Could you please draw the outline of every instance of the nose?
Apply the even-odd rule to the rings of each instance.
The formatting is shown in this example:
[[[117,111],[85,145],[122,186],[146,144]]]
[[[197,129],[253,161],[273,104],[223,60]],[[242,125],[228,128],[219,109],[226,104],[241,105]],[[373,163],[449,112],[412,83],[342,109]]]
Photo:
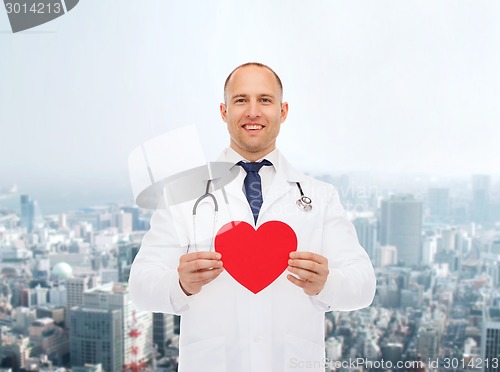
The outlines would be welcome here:
[[[246,117],[250,119],[255,118],[257,118],[261,116],[261,111],[258,102],[252,101],[247,105]]]

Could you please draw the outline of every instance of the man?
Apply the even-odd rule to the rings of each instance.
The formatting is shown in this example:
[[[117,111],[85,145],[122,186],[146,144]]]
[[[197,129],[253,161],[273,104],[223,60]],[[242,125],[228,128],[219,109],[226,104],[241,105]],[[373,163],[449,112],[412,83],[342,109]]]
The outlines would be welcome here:
[[[353,310],[371,305],[375,290],[375,277],[369,258],[358,242],[354,227],[347,219],[334,187],[297,172],[276,149],[276,139],[288,113],[288,103],[282,102],[283,88],[278,75],[267,66],[257,63],[247,63],[236,68],[227,78],[224,89],[224,102],[220,106],[221,119],[226,123],[230,137],[230,146],[222,155],[220,161],[231,162],[240,170],[237,178],[224,188],[224,195],[219,189],[215,194],[218,200],[226,200],[226,208],[219,208],[217,225],[216,251],[191,252],[190,248],[195,244],[191,216],[193,202],[156,211],[151,222],[151,229],[145,236],[140,250],[133,264],[130,277],[130,293],[137,306],[152,311],[181,314],[180,372],[200,371],[275,372],[301,370],[324,371],[324,312],[334,310]],[[220,255],[217,243],[223,240],[229,226],[251,225],[257,235],[263,224],[285,226],[296,238],[296,252],[293,246],[282,274],[255,291],[231,265],[231,272],[225,269],[224,259],[229,260],[229,254]],[[230,248],[243,261],[247,259],[255,263],[256,277],[269,266],[280,264],[269,257],[282,246],[279,239],[264,251],[245,241],[237,241],[237,235]],[[295,201],[304,193],[312,200],[312,209],[298,208]],[[271,239],[276,230],[264,238]]]

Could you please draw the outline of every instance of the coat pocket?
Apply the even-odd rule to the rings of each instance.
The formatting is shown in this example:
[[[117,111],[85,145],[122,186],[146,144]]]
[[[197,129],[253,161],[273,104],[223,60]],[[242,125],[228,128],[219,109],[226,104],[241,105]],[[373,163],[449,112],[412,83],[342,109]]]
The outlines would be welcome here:
[[[215,372],[223,372],[227,371],[226,366],[226,350],[225,335],[180,346],[179,354],[179,372],[196,372],[200,371]]]
[[[326,363],[325,356],[325,348],[323,344],[319,344],[293,335],[286,335],[285,348],[285,352],[284,371],[289,372],[300,370],[324,372]]]

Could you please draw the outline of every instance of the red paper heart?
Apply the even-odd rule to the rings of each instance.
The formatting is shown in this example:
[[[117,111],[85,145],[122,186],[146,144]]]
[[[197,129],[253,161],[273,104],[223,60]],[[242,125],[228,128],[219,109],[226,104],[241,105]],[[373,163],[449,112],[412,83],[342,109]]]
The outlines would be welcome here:
[[[278,278],[288,265],[289,253],[297,250],[297,238],[293,229],[288,225],[279,221],[270,221],[263,224],[256,230],[248,223],[240,221],[233,221],[221,227],[215,238],[215,251],[222,253],[222,259],[225,270],[238,282],[255,294],[264,289]]]

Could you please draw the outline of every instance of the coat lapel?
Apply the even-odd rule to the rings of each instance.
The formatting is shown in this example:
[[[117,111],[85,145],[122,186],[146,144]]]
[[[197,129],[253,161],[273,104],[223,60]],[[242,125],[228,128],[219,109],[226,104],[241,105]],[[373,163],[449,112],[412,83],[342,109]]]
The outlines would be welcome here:
[[[238,175],[234,180],[224,187],[224,189],[229,198],[236,199],[238,203],[238,208],[242,208],[239,204],[243,203],[247,205],[248,205],[248,202],[245,195],[244,194],[242,188],[242,182],[240,179],[241,175]],[[229,203],[233,200],[228,200]],[[250,208],[249,205],[248,208]]]
[[[219,206],[223,205],[228,208],[228,220],[238,220],[245,221],[249,223],[253,222],[251,210],[242,188],[243,181],[240,174],[231,182],[223,187],[225,188],[218,191]],[[227,204],[223,193],[225,192],[227,199]]]
[[[243,182],[241,179],[241,174],[237,174],[239,175],[228,184],[223,187],[229,199],[230,196],[237,199],[239,203],[248,203],[245,196],[243,192],[242,186]],[[217,161],[222,162],[227,162],[226,155],[225,156],[227,149],[221,153],[217,160]],[[238,209],[242,206],[238,205]],[[236,168],[240,166],[235,165]]]
[[[259,220],[272,205],[288,192],[290,188],[290,183],[286,179],[283,172],[277,172],[269,189],[267,195],[265,195],[263,199],[263,203],[261,209],[259,213]]]
[[[293,168],[283,155],[280,152],[279,166],[275,176],[268,192],[264,197],[263,204],[259,214],[259,218],[264,215],[267,210],[275,203],[283,197],[289,192],[290,188],[295,187],[295,182],[301,182],[303,178],[303,175]]]

